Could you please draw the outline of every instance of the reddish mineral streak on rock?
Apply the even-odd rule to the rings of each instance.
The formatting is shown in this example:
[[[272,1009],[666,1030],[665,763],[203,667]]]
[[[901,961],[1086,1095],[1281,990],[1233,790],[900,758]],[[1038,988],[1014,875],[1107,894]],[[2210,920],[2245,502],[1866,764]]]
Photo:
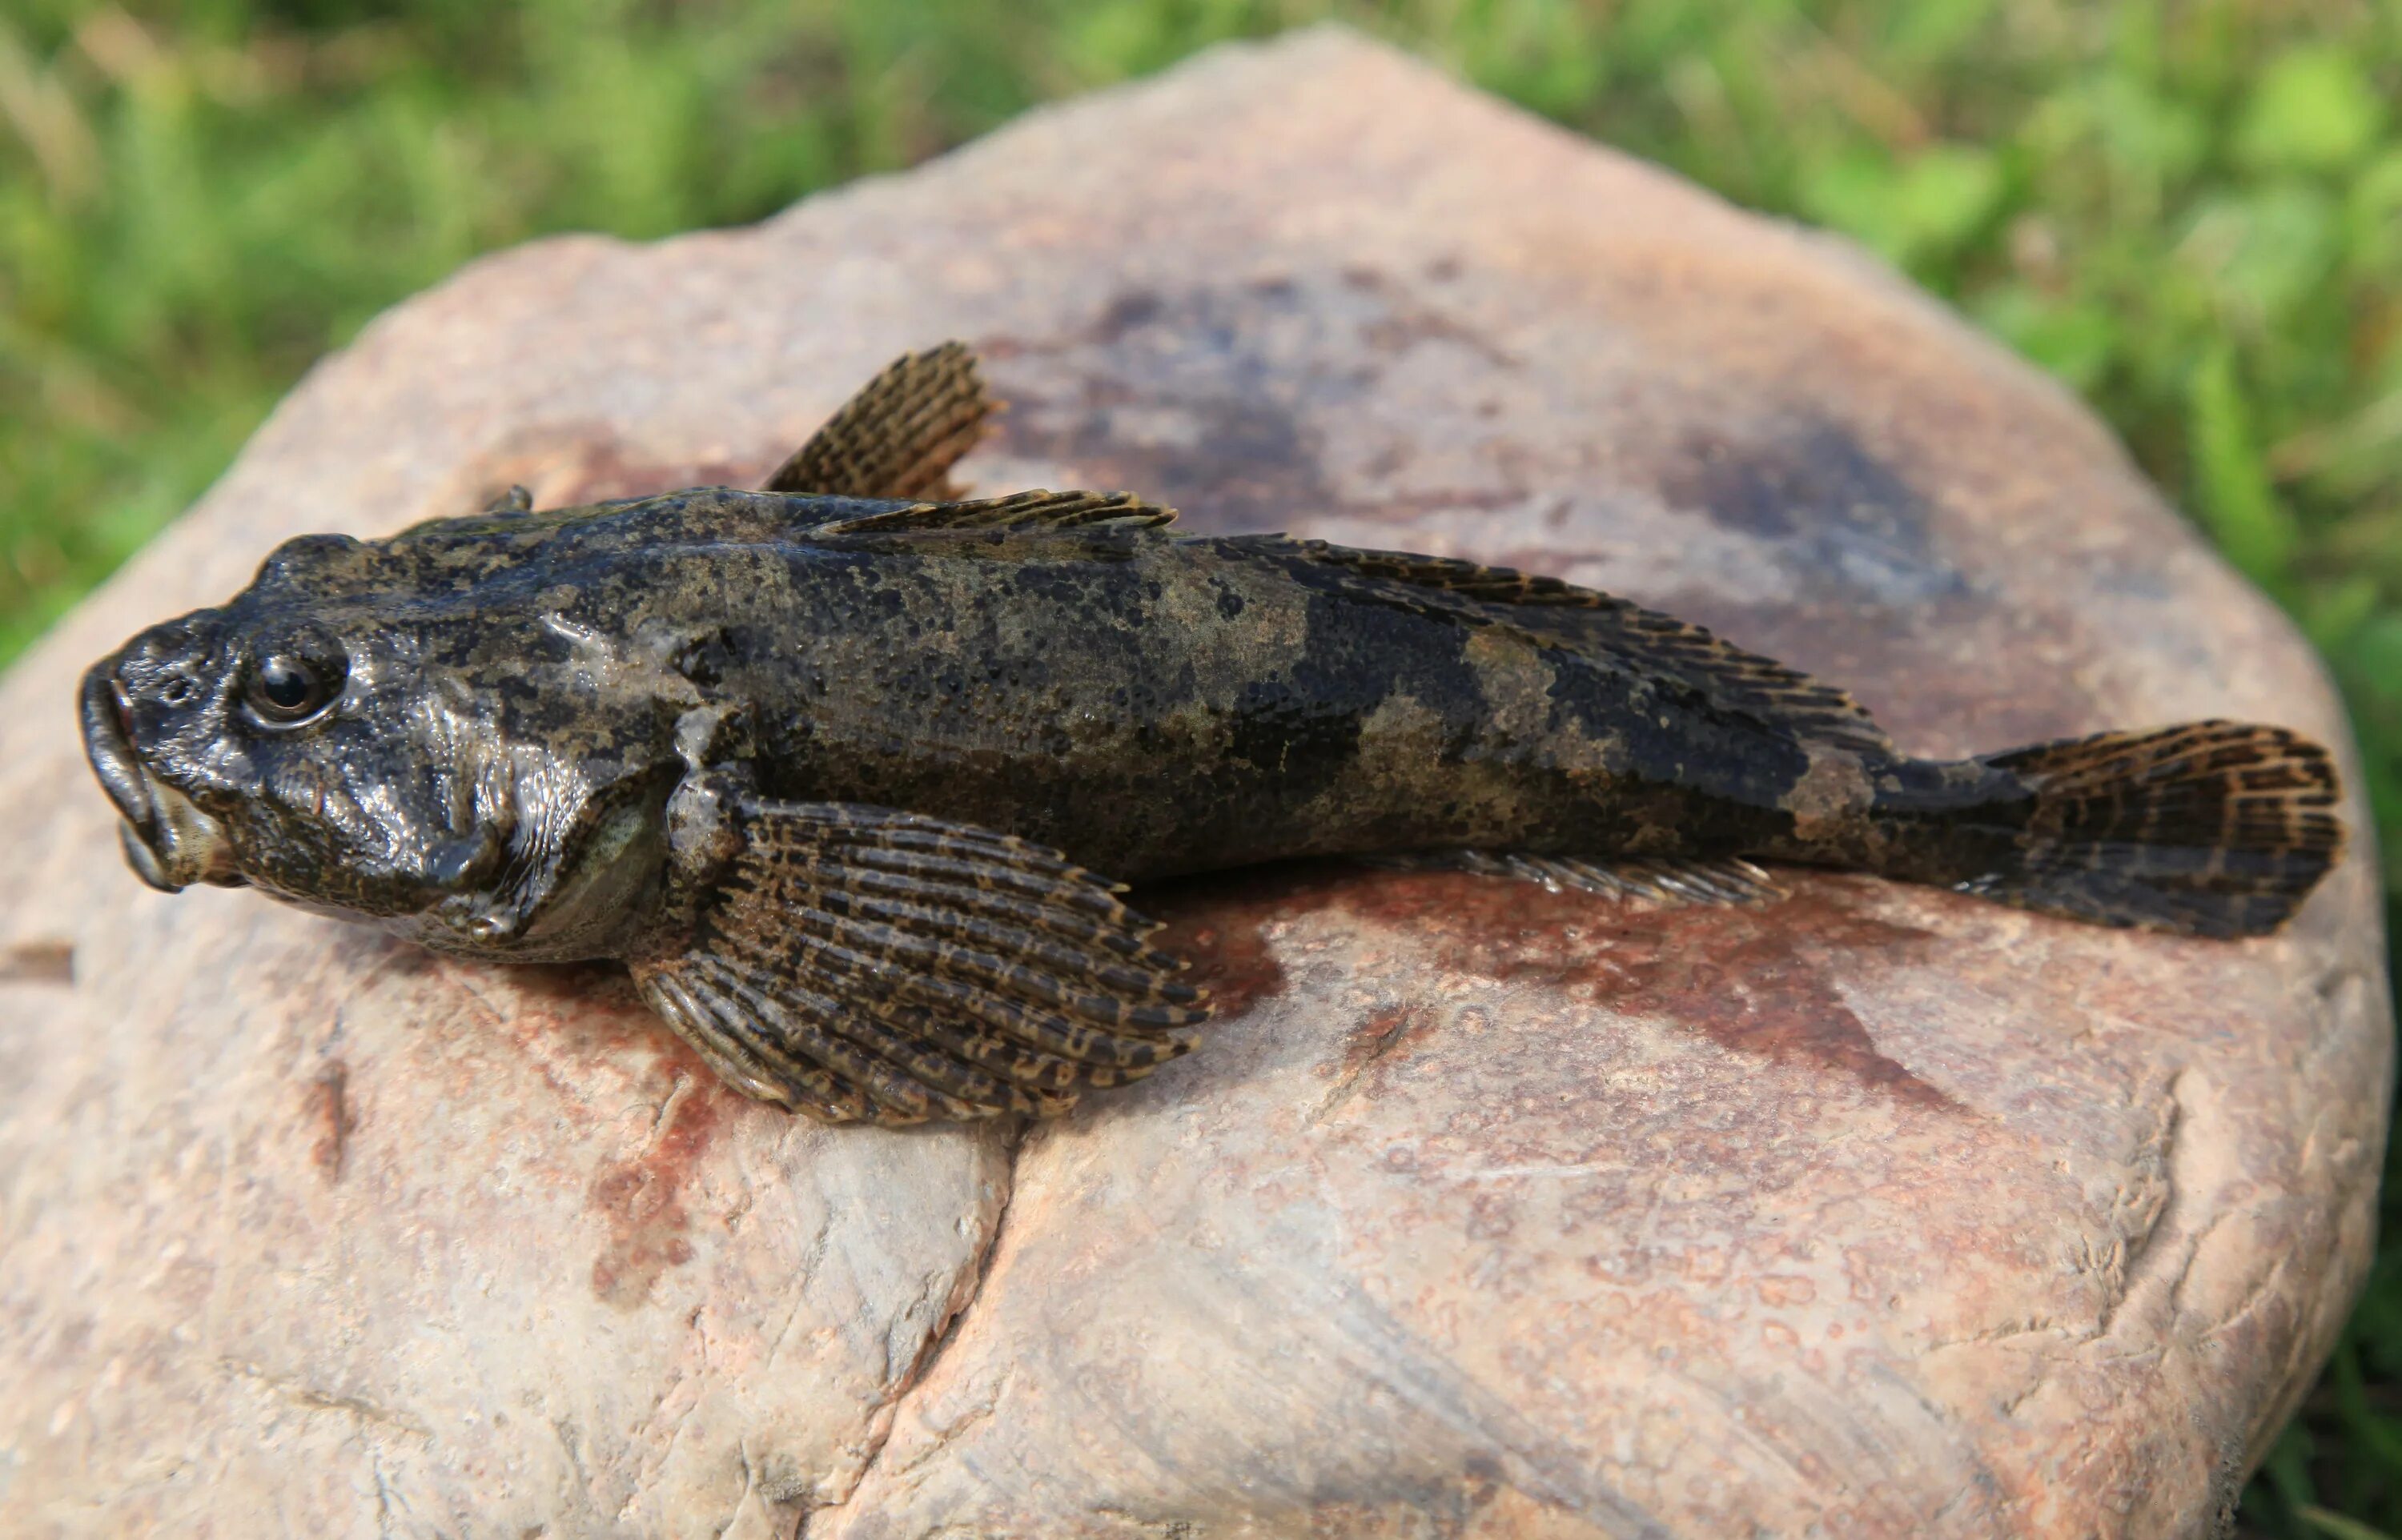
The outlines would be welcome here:
[[[1180,883],[1135,896],[1135,901],[1167,923],[1151,941],[1153,945],[1190,961],[1186,981],[1209,992],[1215,1026],[1238,1019],[1261,1000],[1281,993],[1287,981],[1270,948],[1264,929],[1285,907],[1301,902],[1309,887],[1294,868],[1276,868],[1261,873],[1245,873]]]
[[[1851,902],[1847,880],[1793,873],[1791,898],[1760,907],[1657,907],[1462,873],[1390,873],[1330,861],[1294,863],[1180,883],[1146,896],[1169,923],[1154,943],[1193,959],[1192,980],[1209,988],[1222,1024],[1284,986],[1263,931],[1277,918],[1332,903],[1427,941],[1443,968],[1502,983],[1531,983],[1590,998],[1620,1013],[1663,1015],[1730,1050],[1780,1063],[1814,1065],[1925,1107],[1959,1112],[1959,1103],[1881,1053],[1830,981],[1845,954],[1874,951],[1890,960],[1905,956],[1931,933],[1874,918]],[[1432,1028],[1405,1004],[1374,1013],[1351,1030],[1337,1076],[1346,1081]]]
[[[1437,1029],[1439,1018],[1421,1004],[1410,1002],[1371,1013],[1347,1034],[1341,1061],[1329,1074],[1340,1082],[1349,1082],[1373,1066],[1402,1055]]]
[[[1813,1064],[1926,1107],[1961,1110],[1953,1099],[1881,1053],[1830,981],[1843,954],[1874,950],[1890,965],[1931,934],[1858,912],[1838,880],[1794,876],[1792,897],[1754,907],[1655,907],[1579,893],[1552,893],[1531,884],[1456,873],[1415,873],[1344,885],[1341,900],[1348,908],[1426,939],[1443,968],[1500,982],[1526,982],[1588,997],[1620,1013],[1662,1015],[1731,1050],[1785,1064]]]
[[[311,1160],[330,1184],[340,1180],[349,1134],[357,1127],[356,1115],[348,1094],[348,1067],[340,1059],[329,1062],[310,1083],[308,1098],[310,1117],[318,1132],[311,1150]]]
[[[662,1272],[692,1260],[695,1249],[687,1237],[690,1220],[680,1189],[708,1148],[721,1119],[735,1095],[697,1066],[678,1071],[667,1102],[664,1124],[639,1154],[603,1167],[591,1186],[587,1207],[607,1226],[607,1237],[590,1272],[594,1295],[613,1306],[629,1310],[641,1305]]]
[[[541,1073],[563,1100],[576,1106],[588,1105],[593,1089],[588,1075],[648,1056],[656,1060],[654,1073],[671,1080],[676,1074],[713,1079],[702,1061],[638,1000],[625,969],[613,964],[585,963],[494,968],[469,961],[443,958],[440,963],[453,987],[490,1005],[505,999],[494,1021],[516,1052],[542,1066]]]

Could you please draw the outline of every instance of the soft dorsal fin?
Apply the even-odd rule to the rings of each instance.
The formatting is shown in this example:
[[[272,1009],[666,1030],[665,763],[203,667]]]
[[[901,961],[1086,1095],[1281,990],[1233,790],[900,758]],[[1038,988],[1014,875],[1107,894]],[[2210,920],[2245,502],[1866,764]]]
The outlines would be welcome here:
[[[1677,679],[1724,708],[1790,726],[1806,736],[1874,753],[1893,752],[1890,737],[1851,695],[1771,659],[1735,647],[1703,627],[1559,579],[1449,558],[1350,548],[1274,535],[1236,537],[1221,543],[1285,557],[1361,591],[1455,612],[1470,607],[1557,644],[1596,650],[1633,666]]]
[[[951,468],[983,436],[987,419],[1000,406],[985,391],[974,354],[965,344],[955,341],[897,359],[857,393],[764,483],[762,490],[790,494],[885,499],[949,498],[959,494],[946,477]]]
[[[990,500],[918,503],[818,525],[808,532],[819,539],[966,531],[1055,530],[1103,527],[1121,529],[1159,528],[1175,521],[1177,511],[1145,502],[1130,493],[1033,490]]]

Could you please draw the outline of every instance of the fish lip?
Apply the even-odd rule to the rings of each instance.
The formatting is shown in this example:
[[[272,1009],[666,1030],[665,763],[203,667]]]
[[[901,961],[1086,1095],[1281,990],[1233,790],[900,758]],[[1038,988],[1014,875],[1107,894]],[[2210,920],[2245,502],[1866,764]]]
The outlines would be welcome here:
[[[159,891],[171,894],[179,892],[186,885],[171,880],[156,850],[130,821],[120,820],[118,831],[121,847],[129,865],[145,884]]]
[[[78,706],[88,759],[100,784],[122,815],[119,842],[130,866],[146,885],[172,894],[198,882],[232,887],[248,885],[234,865],[231,847],[223,826],[174,788],[157,778],[142,762],[131,737],[129,698],[109,660],[86,672]]]
[[[131,831],[146,843],[153,838],[157,825],[156,811],[148,791],[149,783],[130,738],[130,701],[114,670],[112,658],[92,667],[85,675],[79,696],[79,714],[88,760],[101,786],[119,810]]]

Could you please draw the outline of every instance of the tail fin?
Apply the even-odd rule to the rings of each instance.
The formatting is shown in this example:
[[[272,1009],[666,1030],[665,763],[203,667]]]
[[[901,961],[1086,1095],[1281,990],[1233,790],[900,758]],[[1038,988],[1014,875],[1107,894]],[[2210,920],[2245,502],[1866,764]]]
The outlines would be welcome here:
[[[2109,734],[2042,744],[1988,756],[1981,763],[2018,777],[2033,797],[2032,809],[2001,869],[1983,873],[1959,887],[2019,906],[2109,925],[2145,927],[2214,937],[2257,936],[2275,930],[2291,916],[2340,856],[2344,828],[2331,809],[2338,797],[2337,775],[2325,749],[2283,728],[2205,721],[2156,731]]]

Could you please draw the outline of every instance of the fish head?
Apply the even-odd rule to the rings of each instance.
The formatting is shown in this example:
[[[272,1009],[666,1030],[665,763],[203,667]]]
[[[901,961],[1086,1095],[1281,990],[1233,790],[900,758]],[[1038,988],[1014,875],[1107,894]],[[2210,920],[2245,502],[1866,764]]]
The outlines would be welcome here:
[[[673,702],[657,700],[612,635],[574,619],[574,588],[546,575],[537,551],[498,549],[488,536],[444,543],[414,531],[386,543],[313,536],[281,546],[241,596],[145,630],[86,672],[78,703],[89,762],[120,815],[124,855],[145,882],[170,893],[194,884],[254,887],[313,910],[373,921],[442,950],[522,961],[614,956],[656,896],[664,860],[663,804],[674,780]]]

